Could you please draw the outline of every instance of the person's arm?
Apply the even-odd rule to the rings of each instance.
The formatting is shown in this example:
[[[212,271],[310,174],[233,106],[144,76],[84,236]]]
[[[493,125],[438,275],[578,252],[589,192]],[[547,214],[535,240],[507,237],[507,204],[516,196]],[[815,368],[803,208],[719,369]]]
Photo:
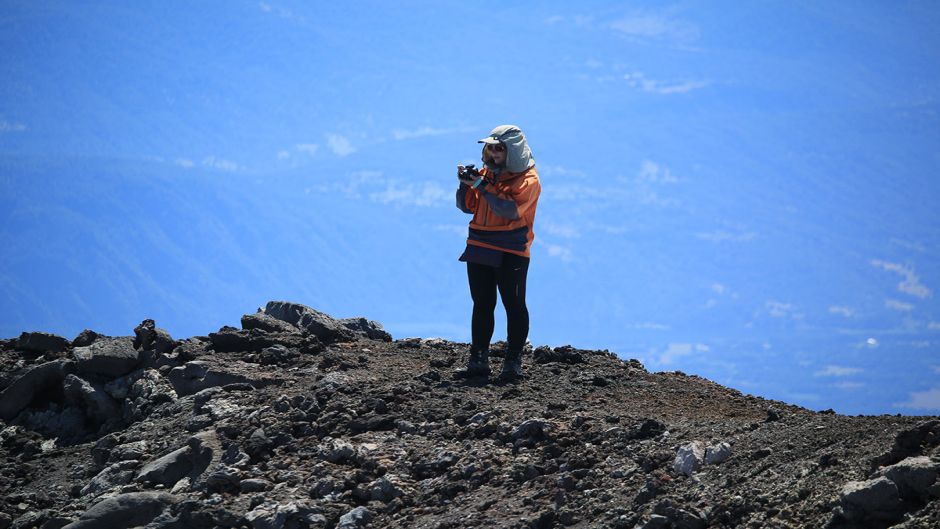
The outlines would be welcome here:
[[[467,185],[461,182],[456,193],[456,205],[459,209],[465,213],[469,214],[473,214],[474,210],[468,205],[467,196],[471,188]]]

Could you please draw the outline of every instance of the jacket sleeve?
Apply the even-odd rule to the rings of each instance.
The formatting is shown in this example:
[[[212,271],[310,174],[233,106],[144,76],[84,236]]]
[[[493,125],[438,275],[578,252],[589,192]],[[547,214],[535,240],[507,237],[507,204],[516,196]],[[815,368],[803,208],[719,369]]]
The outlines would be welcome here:
[[[516,201],[512,198],[502,198],[495,194],[481,187],[481,193],[488,204],[492,212],[502,217],[512,220],[518,219],[520,215]]]
[[[471,189],[468,185],[461,183],[456,193],[456,206],[465,213],[472,214],[475,212],[476,204],[478,199],[476,194],[469,189]]]
[[[526,178],[517,186],[513,187],[511,191],[513,200],[516,206],[518,217],[526,215],[528,211],[535,208],[540,194],[541,188],[540,182],[538,176],[534,175]]]

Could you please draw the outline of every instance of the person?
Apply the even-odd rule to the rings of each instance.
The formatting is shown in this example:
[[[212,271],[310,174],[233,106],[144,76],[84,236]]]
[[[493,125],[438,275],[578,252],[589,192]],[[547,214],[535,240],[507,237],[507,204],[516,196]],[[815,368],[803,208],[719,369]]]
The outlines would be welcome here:
[[[455,375],[465,377],[490,376],[489,346],[494,330],[494,313],[498,292],[507,314],[507,348],[499,378],[507,382],[522,377],[522,353],[529,331],[529,316],[525,300],[527,275],[534,233],[533,228],[537,204],[541,189],[534,158],[521,129],[513,125],[503,125],[493,129],[488,136],[477,142],[483,144],[482,159],[484,166],[480,171],[458,165],[459,186],[456,193],[456,205],[462,211],[472,215],[466,247],[459,260],[467,263],[468,283],[473,304],[472,317],[472,340],[468,362],[465,369],[459,369]]]

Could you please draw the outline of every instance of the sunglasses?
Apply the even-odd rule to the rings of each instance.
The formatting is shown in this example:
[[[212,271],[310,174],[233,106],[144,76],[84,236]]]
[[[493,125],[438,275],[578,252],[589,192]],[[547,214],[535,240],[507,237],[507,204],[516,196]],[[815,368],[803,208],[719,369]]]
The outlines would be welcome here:
[[[490,150],[494,152],[504,152],[506,149],[504,145],[500,144],[488,144],[487,147]]]

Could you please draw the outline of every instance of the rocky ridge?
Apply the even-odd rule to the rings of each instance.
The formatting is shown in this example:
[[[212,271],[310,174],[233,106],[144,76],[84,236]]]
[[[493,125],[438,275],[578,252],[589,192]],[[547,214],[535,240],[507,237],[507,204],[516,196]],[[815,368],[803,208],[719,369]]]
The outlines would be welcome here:
[[[262,311],[242,317],[241,328],[225,327],[208,335],[176,340],[149,319],[134,329],[134,336],[108,337],[86,329],[73,340],[33,331],[0,343],[0,528],[297,528],[474,527],[683,528],[730,527],[929,528],[940,527],[940,417],[867,416],[849,417],[757,398],[681,372],[650,373],[636,360],[624,361],[609,352],[543,346],[525,351],[525,378],[515,383],[453,378],[451,372],[465,361],[467,345],[438,339],[394,339],[377,323],[361,318],[340,320],[297,303],[269,302]]]

